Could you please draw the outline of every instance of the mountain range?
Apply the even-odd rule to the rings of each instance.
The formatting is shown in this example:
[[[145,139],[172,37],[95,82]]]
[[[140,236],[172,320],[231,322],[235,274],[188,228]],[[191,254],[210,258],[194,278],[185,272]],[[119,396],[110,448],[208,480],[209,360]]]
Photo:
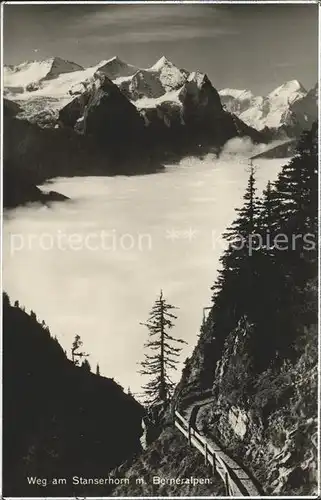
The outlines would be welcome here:
[[[47,179],[59,176],[133,174],[155,172],[162,168],[164,162],[176,161],[187,155],[202,155],[208,152],[220,153],[227,141],[235,137],[249,137],[253,143],[268,143],[274,140],[285,140],[298,137],[302,130],[309,127],[317,117],[317,87],[308,92],[296,81],[286,83],[265,97],[256,97],[249,91],[225,89],[218,92],[206,74],[179,68],[163,56],[149,68],[139,68],[114,57],[87,68],[58,57],[54,57],[43,61],[27,61],[15,66],[4,66],[4,168],[11,171],[10,177],[19,185],[12,188],[19,192],[26,181],[40,184]],[[9,201],[9,205],[18,203],[17,199]]]
[[[18,103],[21,108],[18,116],[45,126],[58,124],[60,111],[78,96],[86,95],[96,87],[99,79],[106,77],[113,82],[139,112],[147,126],[154,120],[154,110],[169,128],[177,119],[184,125],[184,108],[187,93],[194,106],[208,107],[209,103],[200,102],[200,91],[206,82],[212,85],[207,76],[199,71],[190,72],[179,68],[163,56],[149,68],[140,68],[127,63],[116,56],[85,69],[78,64],[55,57],[41,61],[28,61],[15,66],[4,66],[4,93],[7,98]],[[308,92],[298,80],[291,80],[273,90],[266,96],[256,96],[251,91],[227,88],[219,90],[220,101],[227,111],[237,116],[247,125],[257,130],[261,131],[267,128],[276,131],[281,129],[289,131],[298,127],[305,128],[317,118],[317,84]],[[217,98],[217,111],[221,107]]]
[[[259,130],[267,128],[278,131],[282,130],[290,135],[296,135],[305,128],[310,128],[312,124],[317,118],[317,109],[318,89],[317,84],[308,92],[299,81],[293,80],[285,83],[275,89],[266,96],[255,96],[250,90],[228,89],[219,90],[221,101],[227,110],[235,114],[248,125]]]

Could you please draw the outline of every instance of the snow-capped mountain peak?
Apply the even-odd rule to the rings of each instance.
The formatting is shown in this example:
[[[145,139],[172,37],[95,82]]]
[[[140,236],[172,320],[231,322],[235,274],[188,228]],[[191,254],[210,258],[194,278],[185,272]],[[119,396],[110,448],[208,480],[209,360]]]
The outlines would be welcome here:
[[[42,122],[45,127],[48,120],[49,126],[56,118],[62,108],[66,106],[76,97],[86,94],[98,86],[101,78],[106,77],[113,82],[137,109],[157,108],[169,103],[180,109],[184,106],[185,96],[192,97],[196,107],[201,103],[204,108],[208,95],[216,110],[222,105],[226,110],[236,115],[249,126],[261,130],[266,128],[278,129],[283,126],[291,126],[299,120],[309,123],[315,116],[317,86],[308,93],[298,80],[292,80],[284,83],[269,93],[266,97],[256,96],[248,89],[225,88],[220,91],[220,100],[210,89],[211,84],[206,74],[199,71],[189,72],[178,67],[164,56],[149,68],[140,68],[123,61],[117,55],[85,69],[77,64],[58,57],[54,57],[39,61],[27,61],[15,66],[4,66],[4,93],[7,98],[18,103],[20,108],[19,117],[38,122],[39,116],[49,116]],[[305,112],[308,106],[309,112]]]
[[[277,129],[283,126],[291,126],[293,123],[293,113],[292,107],[294,103],[299,102],[306,97],[308,93],[301,83],[297,80],[291,80],[284,83],[273,90],[265,97],[259,96],[255,96],[249,91],[234,89],[224,89],[219,92],[222,102],[229,111],[238,115],[240,119],[250,126],[258,130],[262,130],[266,127],[274,129]]]
[[[107,60],[102,61],[96,65],[97,70],[103,73],[107,76],[112,80],[118,78],[131,76],[141,68],[139,68],[128,63],[122,60],[117,56],[115,56]]]
[[[298,80],[292,80],[285,83],[278,87],[268,94],[267,98],[275,100],[276,99],[281,102],[282,101],[286,103],[290,103],[299,98],[304,97],[307,93],[306,89],[303,86]]]
[[[18,88],[25,89],[30,85],[39,82],[56,78],[65,73],[71,73],[77,71],[83,71],[83,67],[73,62],[65,60],[59,57],[53,57],[43,60],[38,60],[26,61],[15,66],[4,66],[4,86],[8,88]]]
[[[157,74],[159,80],[163,87],[165,92],[168,92],[177,89],[182,86],[185,82],[189,73],[184,70],[181,70],[170,61],[163,55],[154,65],[150,67],[148,71],[153,72]]]
[[[168,66],[174,66],[172,62],[168,60],[165,56],[163,56],[149,69],[156,71],[161,71],[163,67]]]

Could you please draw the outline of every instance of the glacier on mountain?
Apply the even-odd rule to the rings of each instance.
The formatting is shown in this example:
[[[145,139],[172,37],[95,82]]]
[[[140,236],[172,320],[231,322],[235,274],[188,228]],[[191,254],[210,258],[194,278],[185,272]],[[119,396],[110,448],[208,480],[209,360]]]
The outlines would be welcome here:
[[[158,104],[158,99],[162,101],[171,100],[174,96],[173,92],[182,87],[188,76],[188,72],[180,69],[163,56],[150,68],[142,69],[127,63],[115,56],[108,60],[104,60],[93,66],[85,69],[74,63],[57,58],[53,58],[42,61],[34,61],[23,63],[17,66],[5,66],[4,79],[5,94],[8,99],[15,101],[23,108],[19,116],[36,122],[40,107],[42,114],[47,112],[50,117],[56,116],[58,111],[71,102],[74,97],[90,90],[100,74],[105,75],[116,84],[129,100],[135,102],[139,108],[152,105],[151,99],[155,99],[154,106]],[[177,98],[173,99],[179,103]]]
[[[42,61],[26,61],[16,66],[8,65],[4,65],[4,87],[14,92],[13,88],[19,89],[23,92],[29,84],[39,83],[44,80],[50,80],[56,78],[61,75],[78,71],[84,71],[83,67],[75,63],[57,57],[53,57]]]
[[[230,89],[223,89],[219,91],[222,103],[228,111],[235,113],[240,119],[250,126],[258,130],[262,130],[266,127],[272,129],[278,129],[284,126],[289,126],[293,125],[295,118],[293,115],[293,104],[298,102],[306,97],[308,93],[299,81],[295,80],[291,80],[273,90],[266,96],[254,96],[252,92],[248,90]]]

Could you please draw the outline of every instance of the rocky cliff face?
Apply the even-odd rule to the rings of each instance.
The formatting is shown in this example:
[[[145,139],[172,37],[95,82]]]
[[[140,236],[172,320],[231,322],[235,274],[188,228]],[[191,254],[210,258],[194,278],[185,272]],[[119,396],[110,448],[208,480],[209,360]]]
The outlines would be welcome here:
[[[315,494],[317,487],[316,471],[317,467],[317,341],[317,329],[314,325],[302,332],[301,345],[301,354],[295,364],[287,360],[277,368],[269,368],[257,376],[252,370],[253,362],[248,344],[253,327],[245,320],[229,333],[219,356],[215,340],[215,328],[210,317],[204,328],[192,358],[188,360],[182,380],[177,391],[177,405],[188,396],[200,394],[210,388],[213,394],[213,402],[205,407],[202,413],[202,421],[208,435],[213,435],[224,447],[236,461],[241,457],[242,464],[246,466],[268,495],[304,495]]]
[[[318,85],[316,84],[307,94],[300,99],[293,102],[290,109],[292,117],[292,127],[299,131],[303,129],[310,129],[314,121],[317,120],[318,98]]]
[[[93,82],[90,89],[83,94],[75,98],[67,107],[62,109],[59,116],[60,123],[73,126],[78,132],[93,139],[99,145],[105,149],[110,151],[114,150],[114,155],[120,155],[125,152],[133,155],[135,150],[137,155],[144,147],[144,121],[133,104],[125,97],[119,89],[107,76],[100,74]]]

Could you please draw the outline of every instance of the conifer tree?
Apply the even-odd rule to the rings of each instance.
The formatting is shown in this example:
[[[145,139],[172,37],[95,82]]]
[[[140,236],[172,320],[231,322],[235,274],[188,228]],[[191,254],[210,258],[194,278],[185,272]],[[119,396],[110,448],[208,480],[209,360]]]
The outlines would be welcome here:
[[[96,375],[100,376],[100,368],[98,363],[97,362],[96,369]]]
[[[276,184],[276,190],[278,197],[278,210],[277,214],[279,218],[281,229],[292,233],[303,234],[307,231],[316,231],[317,225],[317,215],[318,199],[317,186],[318,178],[317,149],[317,128],[315,124],[310,131],[305,131],[302,135],[297,146],[296,154],[288,164],[284,165],[278,177]]]
[[[174,385],[169,374],[170,370],[177,370],[178,358],[182,349],[176,344],[187,344],[184,340],[176,338],[170,335],[169,332],[174,326],[173,320],[178,318],[171,312],[177,308],[167,303],[161,290],[160,296],[157,298],[146,323],[140,323],[148,328],[149,339],[144,345],[149,351],[144,360],[140,364],[142,368],[139,373],[150,377],[150,381],[143,387],[146,397],[146,402],[150,405],[160,402],[166,402],[170,399]]]
[[[257,251],[253,249],[260,247],[259,232],[259,223],[261,203],[256,194],[256,189],[255,168],[251,165],[247,187],[243,199],[243,207],[236,209],[237,217],[223,235],[223,238],[229,243],[228,247],[221,258],[222,268],[219,272],[217,280],[212,288],[214,291],[213,299],[216,303],[218,307],[224,307],[228,301],[230,309],[234,309],[235,317],[239,316],[251,303],[255,285],[257,258]],[[244,283],[246,283],[246,291],[244,291]]]
[[[71,354],[72,352],[72,360],[75,365],[79,365],[80,358],[87,357],[90,355],[84,352],[80,351],[79,350],[83,344],[79,335],[76,335],[72,345]]]
[[[8,306],[10,306],[10,300],[9,295],[5,292],[3,292],[3,307]]]
[[[274,184],[269,181],[267,185],[265,190],[263,190],[262,197],[260,205],[260,211],[258,219],[258,231],[262,238],[263,248],[268,252],[273,253],[274,247],[273,243],[276,235],[280,230],[280,225],[279,220],[277,216],[279,200],[278,202],[278,195]]]
[[[256,232],[258,225],[257,226],[260,210],[259,211],[260,201],[256,194],[257,189],[256,188],[255,167],[251,165],[249,171],[249,177],[246,190],[243,199],[244,202],[242,207],[236,209],[237,217],[223,235],[223,237],[229,242],[236,243],[237,248],[240,237],[248,241],[248,236]]]
[[[86,371],[89,372],[91,371],[91,367],[87,359],[85,359],[82,363],[81,367]]]
[[[302,287],[308,276],[312,277],[316,273],[317,251],[318,245],[317,241],[318,219],[318,156],[317,127],[315,123],[311,130],[303,133],[298,143],[296,154],[288,164],[284,165],[275,184],[276,190],[276,198],[278,203],[274,215],[278,222],[280,231],[287,239],[287,245],[284,251],[278,252],[278,262],[286,279],[285,284],[289,291],[295,285],[298,289]],[[311,247],[306,246],[307,237],[311,243]],[[292,290],[293,301],[295,300]],[[310,251],[306,251],[308,247]]]
[[[254,172],[252,168],[242,208],[237,210],[237,218],[224,235],[230,245],[221,259],[222,269],[214,287],[212,319],[215,326],[215,345],[218,352],[223,347],[225,338],[237,324],[240,317],[247,316],[254,325],[256,334],[251,336],[249,345],[253,356],[255,369],[259,371],[267,367],[270,362],[277,359],[281,362],[284,357],[292,357],[296,355],[293,346],[304,325],[311,324],[315,319],[313,306],[306,305],[307,290],[315,280],[317,259],[317,220],[318,192],[317,171],[318,161],[317,128],[315,124],[311,130],[303,133],[298,145],[296,154],[282,169],[275,184],[269,183],[260,200],[256,199]],[[248,237],[257,233],[262,237],[263,246],[250,254],[248,246]],[[304,238],[308,233],[315,236],[313,247],[306,248]],[[241,249],[237,248],[240,238],[244,238],[244,243]],[[292,241],[292,236],[299,236],[294,247]],[[285,245],[280,245],[280,237]],[[269,233],[270,239],[269,243],[267,237]]]

